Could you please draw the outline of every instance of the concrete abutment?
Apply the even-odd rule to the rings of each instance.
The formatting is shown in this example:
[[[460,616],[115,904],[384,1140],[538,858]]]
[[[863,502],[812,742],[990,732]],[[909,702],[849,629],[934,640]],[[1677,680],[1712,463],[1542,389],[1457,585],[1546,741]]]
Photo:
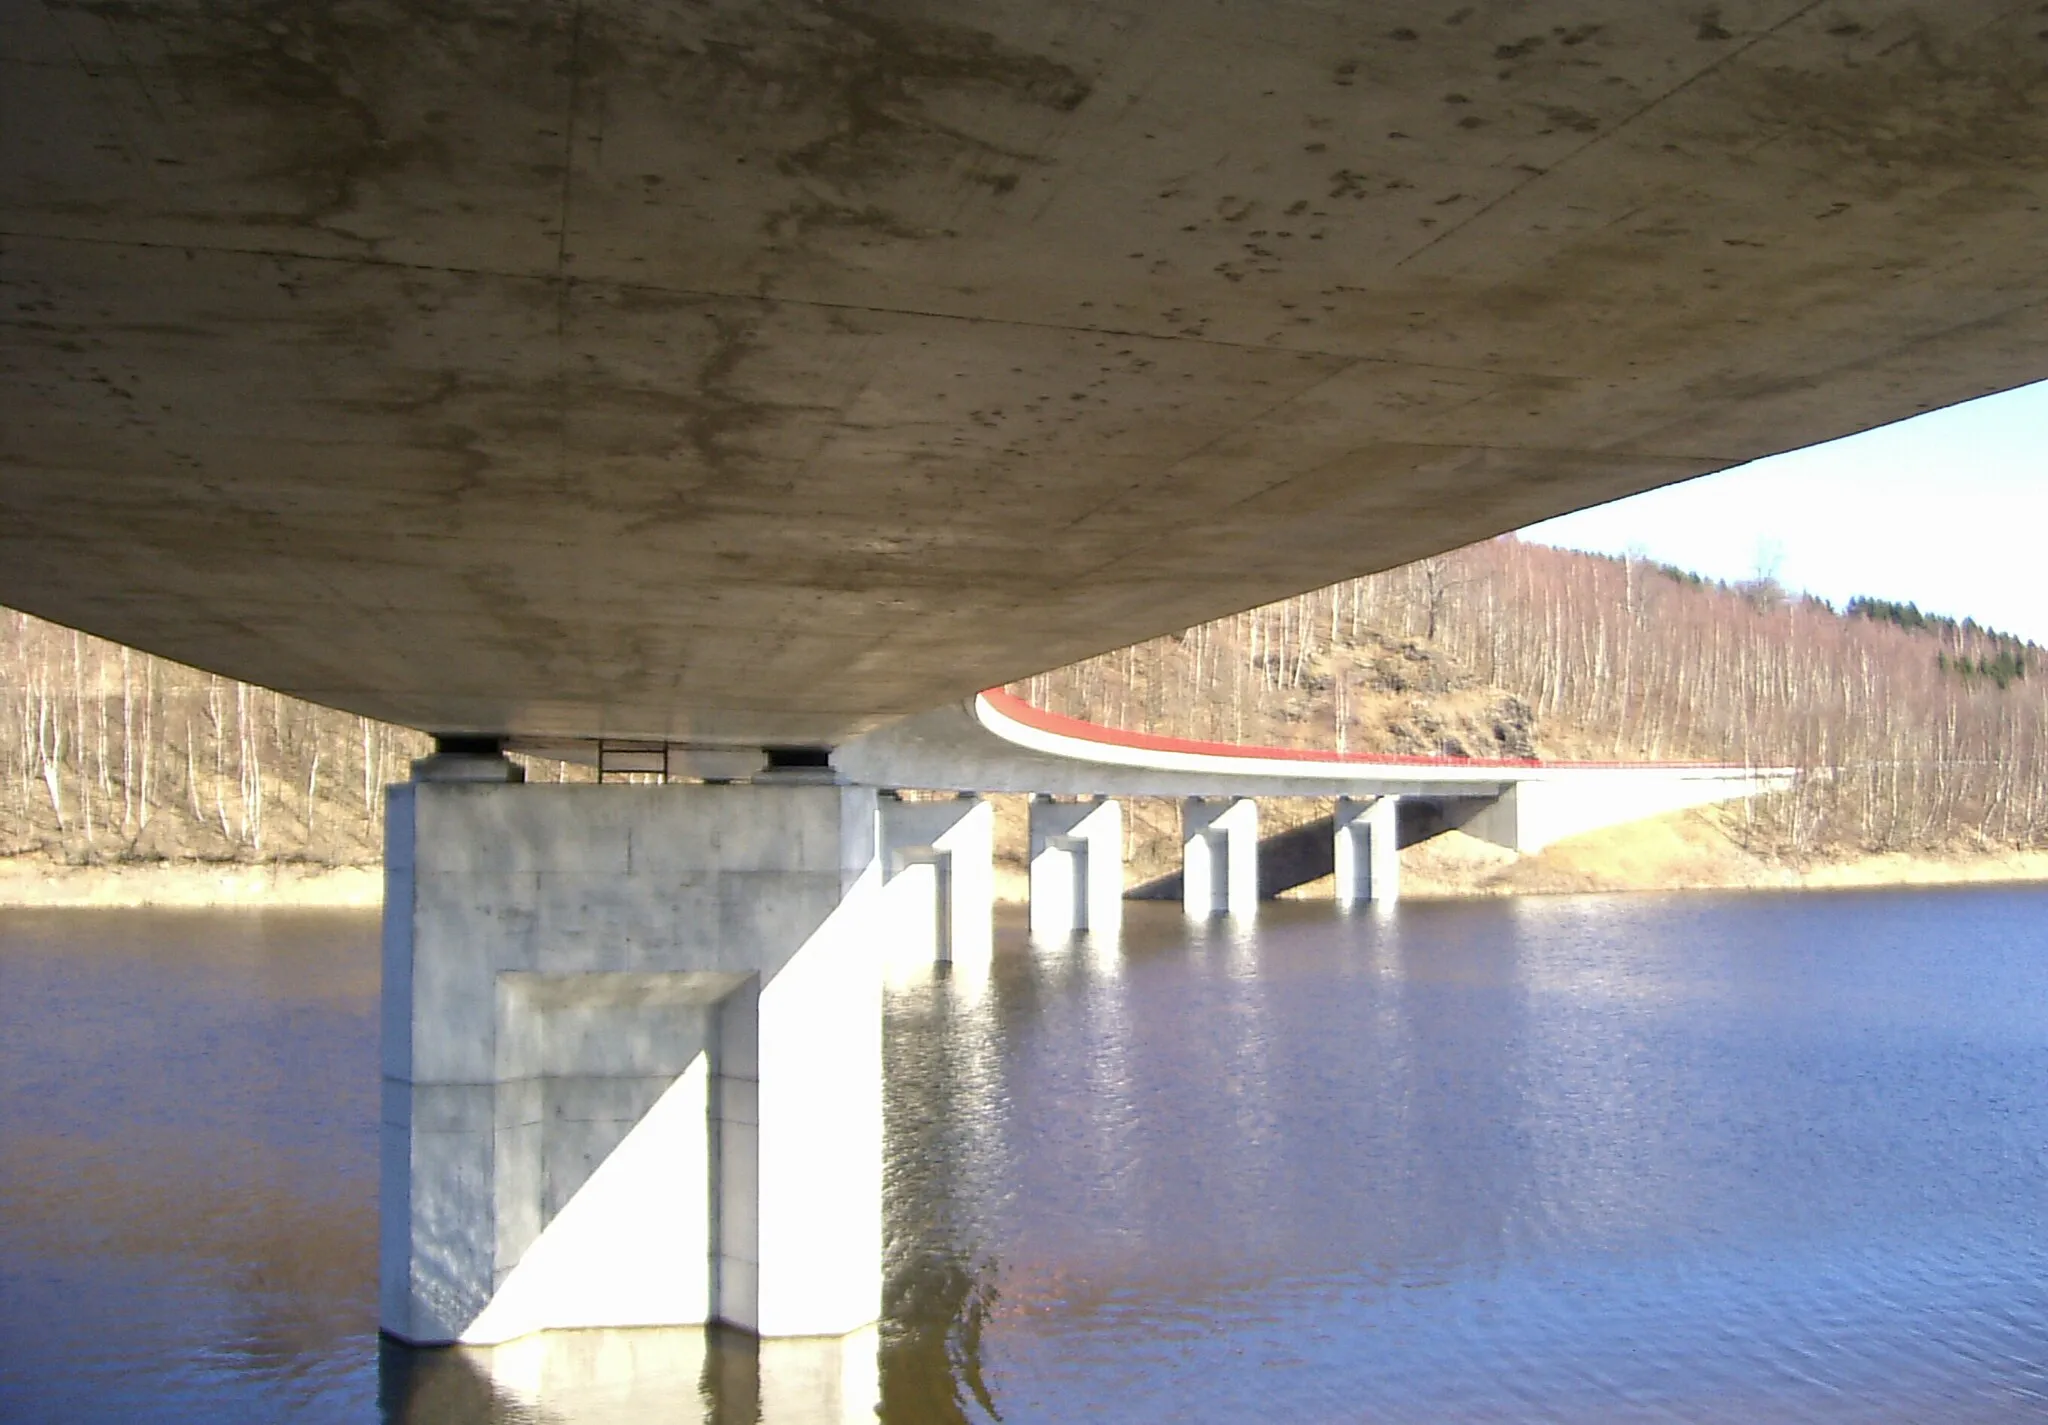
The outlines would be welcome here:
[[[904,936],[906,908],[889,894],[884,812],[873,789],[831,785],[527,786],[472,777],[390,789],[384,939],[383,1138],[380,1326],[411,1343],[500,1343],[545,1328],[729,1323],[767,1337],[840,1336],[874,1321],[880,1310],[882,1201],[881,961],[890,940]],[[961,804],[954,824],[970,842],[977,813]]]

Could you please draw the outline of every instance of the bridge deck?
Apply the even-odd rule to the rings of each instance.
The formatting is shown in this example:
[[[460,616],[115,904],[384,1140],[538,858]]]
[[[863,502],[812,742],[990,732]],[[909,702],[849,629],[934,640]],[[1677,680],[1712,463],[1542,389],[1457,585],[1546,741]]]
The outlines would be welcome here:
[[[728,744],[827,743],[1077,658],[1650,487],[2035,379],[2048,372],[2048,286],[2038,238],[2048,187],[2048,67],[2036,8],[1987,0],[1444,3],[1164,0],[1150,5],[452,0],[443,4],[0,4],[0,603],[315,701],[439,732]]]

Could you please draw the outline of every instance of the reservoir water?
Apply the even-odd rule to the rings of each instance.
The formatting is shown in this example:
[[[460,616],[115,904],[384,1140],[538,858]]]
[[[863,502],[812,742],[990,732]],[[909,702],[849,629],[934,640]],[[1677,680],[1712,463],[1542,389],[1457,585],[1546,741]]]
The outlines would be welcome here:
[[[1121,942],[1032,947],[1007,923],[993,973],[903,984],[888,999],[890,1259],[879,1368],[886,1421],[2012,1421],[2048,1415],[2048,889],[1576,898],[1404,906],[1385,918],[1303,903],[1265,907],[1255,925],[1187,926],[1174,909],[1135,904]],[[376,922],[351,914],[0,912],[0,1421],[781,1421],[749,1341],[713,1332],[622,1333],[581,1353],[582,1375],[542,1398],[462,1354],[381,1347],[375,1335]]]

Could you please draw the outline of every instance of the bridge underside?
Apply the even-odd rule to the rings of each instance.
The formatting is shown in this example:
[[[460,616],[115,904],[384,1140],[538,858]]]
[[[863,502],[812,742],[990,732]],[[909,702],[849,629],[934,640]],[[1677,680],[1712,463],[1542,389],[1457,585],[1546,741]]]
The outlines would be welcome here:
[[[437,731],[717,743],[822,742],[1087,654],[1585,505],[2048,375],[2040,206],[2048,183],[2048,18],[1989,0],[1442,3],[763,3],[669,6],[596,0],[0,4],[0,602],[310,699]]]

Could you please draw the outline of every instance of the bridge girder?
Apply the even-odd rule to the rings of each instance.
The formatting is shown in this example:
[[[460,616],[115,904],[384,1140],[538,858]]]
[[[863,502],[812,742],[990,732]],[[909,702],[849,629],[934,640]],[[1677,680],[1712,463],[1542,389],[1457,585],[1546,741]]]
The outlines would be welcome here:
[[[597,0],[0,4],[0,601],[169,656],[343,708],[443,732],[819,744],[1084,655],[1629,493],[2048,375],[2040,208],[2048,188],[2048,19],[1986,0],[1311,4],[717,3],[687,8]]]

